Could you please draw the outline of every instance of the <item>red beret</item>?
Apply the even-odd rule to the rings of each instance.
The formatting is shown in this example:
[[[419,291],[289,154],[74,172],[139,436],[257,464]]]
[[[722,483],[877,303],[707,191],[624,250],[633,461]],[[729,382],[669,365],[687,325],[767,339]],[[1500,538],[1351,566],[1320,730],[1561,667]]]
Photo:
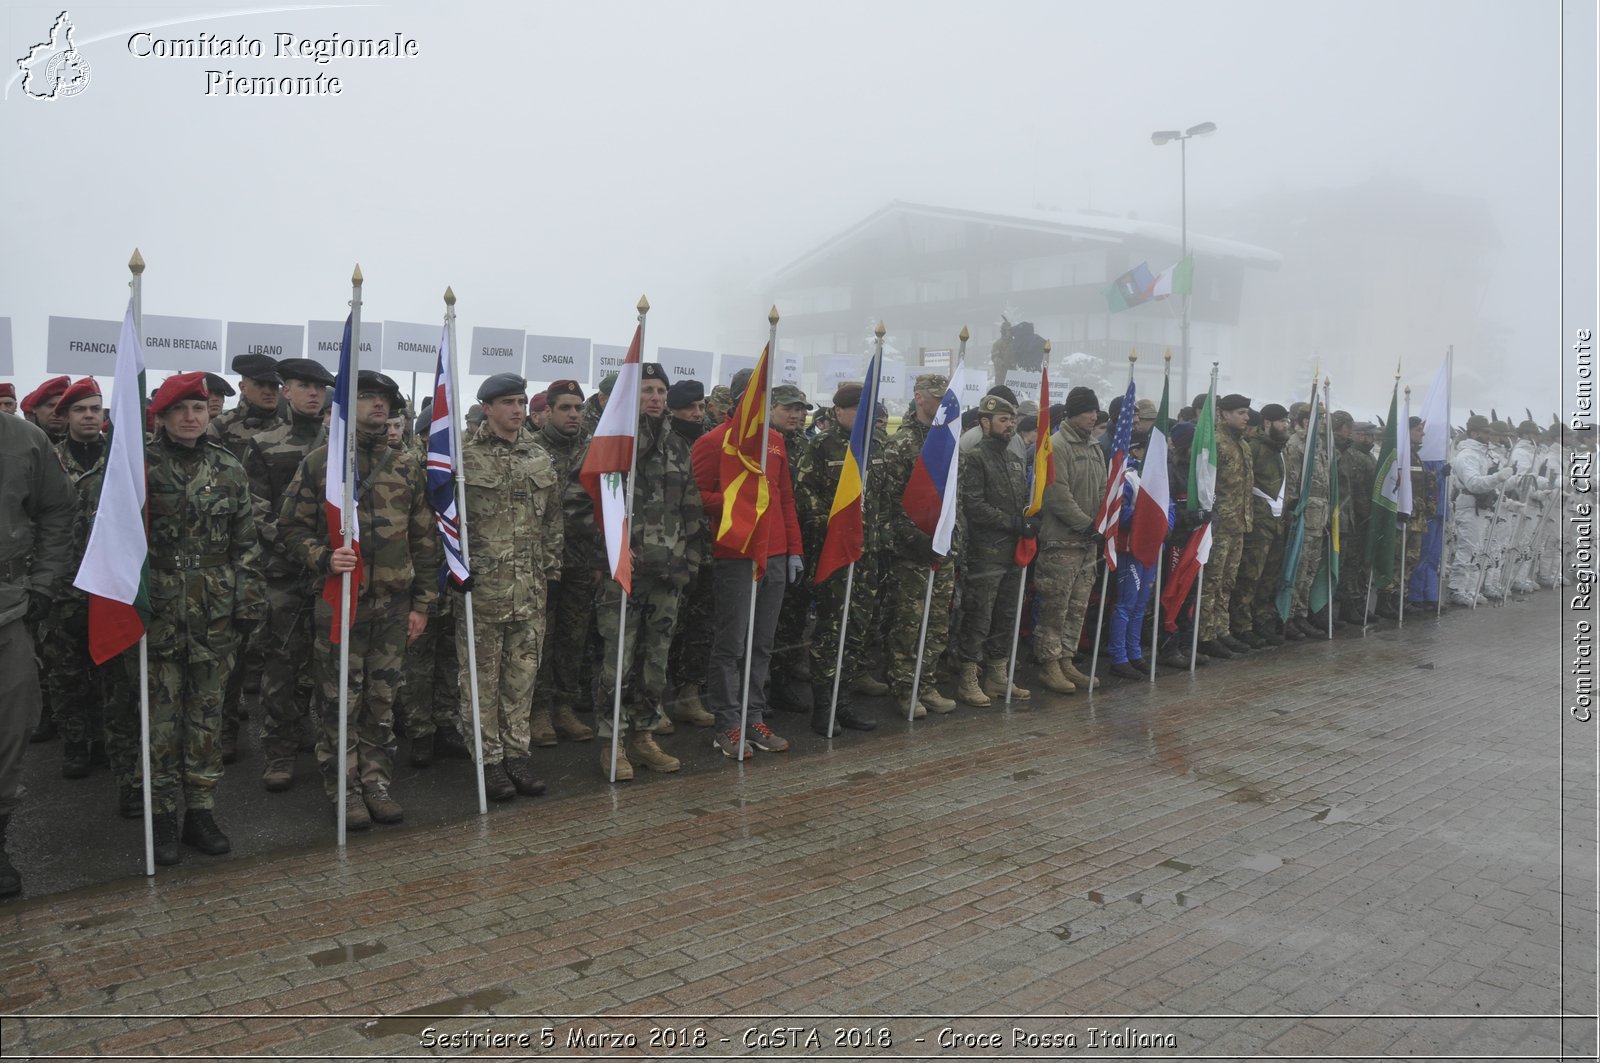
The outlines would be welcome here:
[[[64,375],[48,379],[22,400],[21,405],[23,413],[30,413],[41,403],[57,397],[69,387],[71,383],[70,377]]]
[[[89,397],[102,395],[101,390],[93,377],[84,377],[70,385],[62,395],[59,404],[61,410],[67,410],[75,403]]]
[[[0,398],[9,398],[16,399],[16,395],[15,384],[9,383],[0,383]]]
[[[531,400],[529,408],[531,412],[542,412],[548,410],[549,404],[548,394],[543,391],[534,395]]]
[[[181,401],[195,399],[205,401],[208,397],[204,372],[189,372],[175,375],[166,379],[152,396],[148,409],[152,415],[159,416],[167,412],[172,406]]]

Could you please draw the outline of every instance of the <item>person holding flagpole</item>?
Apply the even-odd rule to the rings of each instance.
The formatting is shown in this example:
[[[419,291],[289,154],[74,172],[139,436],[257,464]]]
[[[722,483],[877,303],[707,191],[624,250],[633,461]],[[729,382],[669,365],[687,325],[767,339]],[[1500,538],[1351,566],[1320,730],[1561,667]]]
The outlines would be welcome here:
[[[1232,595],[1240,565],[1244,542],[1253,525],[1252,490],[1254,479],[1252,457],[1245,439],[1249,416],[1250,399],[1240,394],[1228,394],[1217,400],[1215,498],[1212,510],[1212,547],[1206,566],[1207,577],[1199,621],[1199,652],[1215,658],[1227,658],[1249,652],[1253,648],[1229,635]]]
[[[1280,620],[1274,604],[1282,568],[1285,539],[1284,505],[1290,473],[1283,454],[1289,438],[1289,411],[1279,403],[1267,403],[1260,409],[1261,427],[1247,436],[1252,462],[1251,529],[1246,535],[1231,610],[1230,635],[1255,649],[1284,644]]]
[[[1296,514],[1300,527],[1299,546],[1291,549],[1293,527],[1286,532],[1284,583],[1292,590],[1287,610],[1280,606],[1286,640],[1295,641],[1318,635],[1320,631],[1309,618],[1311,585],[1320,567],[1325,531],[1329,522],[1329,456],[1322,439],[1325,411],[1308,403],[1298,402],[1289,408],[1296,427],[1284,449],[1284,461],[1287,473],[1285,510]]]
[[[1106,489],[1108,474],[1106,456],[1093,434],[1100,411],[1097,395],[1090,388],[1074,386],[1067,395],[1063,420],[1051,441],[1055,468],[1055,481],[1046,487],[1035,582],[1039,595],[1039,619],[1034,632],[1034,655],[1040,666],[1041,683],[1055,693],[1069,694],[1091,687],[1091,678],[1077,669],[1073,661],[1087,614],[1089,598],[1096,572],[1098,541],[1093,521]]]

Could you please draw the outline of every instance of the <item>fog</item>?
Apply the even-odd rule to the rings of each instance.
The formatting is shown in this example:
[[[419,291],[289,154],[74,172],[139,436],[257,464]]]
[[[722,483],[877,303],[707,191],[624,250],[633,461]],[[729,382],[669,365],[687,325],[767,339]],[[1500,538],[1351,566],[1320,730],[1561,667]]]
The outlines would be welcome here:
[[[1215,121],[1219,131],[1187,145],[1188,230],[1281,254],[1279,270],[1246,270],[1233,349],[1219,367],[1229,388],[1282,403],[1309,358],[1334,377],[1335,406],[1385,412],[1396,360],[1419,402],[1448,345],[1455,347],[1457,423],[1471,404],[1548,415],[1559,406],[1559,6],[1520,2],[1148,3],[1133,7],[1084,2],[813,3],[472,3],[282,8],[201,19],[166,6],[72,9],[77,44],[93,80],[74,98],[29,100],[11,75],[0,110],[6,165],[0,173],[0,317],[10,317],[20,391],[42,378],[48,315],[121,318],[131,249],[142,249],[146,313],[295,324],[345,315],[352,265],[362,265],[366,320],[439,321],[446,284],[457,293],[462,324],[627,343],[640,294],[650,297],[647,344],[754,356],[764,340],[775,271],[896,200],[976,212],[1052,209],[1179,223],[1179,148],[1152,146],[1150,132]],[[414,38],[414,58],[273,58],[275,32],[306,38]],[[207,95],[209,68],[245,76],[340,77],[340,95],[290,97]],[[265,57],[138,58],[127,43],[140,30],[156,39],[249,36],[266,41]],[[46,36],[59,8],[11,6],[2,30],[10,60]],[[851,306],[862,323],[881,316],[895,330],[892,308]],[[996,322],[1008,299],[999,294],[983,322]]]

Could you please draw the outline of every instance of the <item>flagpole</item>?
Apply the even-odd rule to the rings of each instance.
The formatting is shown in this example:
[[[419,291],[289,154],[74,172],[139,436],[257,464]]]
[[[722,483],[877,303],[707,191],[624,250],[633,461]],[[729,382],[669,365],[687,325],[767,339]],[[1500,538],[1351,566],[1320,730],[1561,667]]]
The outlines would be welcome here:
[[[1401,525],[1402,538],[1399,559],[1398,603],[1397,624],[1397,629],[1403,629],[1404,612],[1407,595],[1407,588],[1404,578],[1409,519]]]
[[[336,806],[336,845],[342,849],[346,844],[347,826],[346,806],[349,674],[352,572],[346,571],[341,576],[340,603],[340,659],[338,746],[338,794]],[[346,411],[347,422],[342,460],[344,469],[341,517],[341,544],[347,548],[352,544],[354,529],[355,441],[358,430],[356,404],[352,402],[352,409]],[[350,365],[346,387],[349,394],[354,395],[358,390],[362,274],[357,263],[352,276]]]
[[[1032,563],[1022,568],[1020,575],[1011,646],[1008,664],[1004,704],[1007,708],[1011,706],[1018,652],[1023,609],[1025,600],[1028,573]],[[1039,415],[1044,424],[1037,430],[1048,434],[1051,429],[1047,398],[1042,390]],[[1043,362],[1041,368],[1041,380],[1047,377],[1048,359],[1052,348],[1051,341],[1046,339],[1043,344]],[[960,335],[962,346],[963,358],[966,343],[970,335],[964,325]],[[1042,472],[1035,466],[1033,476],[1038,477]]]
[[[142,632],[139,641],[139,677],[141,748],[141,765],[144,837],[147,876],[155,876],[150,750],[148,638]],[[129,283],[136,335],[142,343],[142,274],[146,266],[139,251],[136,247],[127,265],[132,275]],[[145,397],[141,395],[139,400],[141,411],[145,406]],[[135,426],[135,431],[142,432],[142,426]]]
[[[1098,658],[1103,630],[1103,624],[1106,602],[1109,592],[1109,578],[1114,566],[1107,562],[1104,573],[1098,611],[1096,629],[1091,651],[1088,694],[1092,697],[1094,690]],[[1107,499],[1107,509],[1115,504],[1117,515],[1116,525],[1120,528],[1122,498],[1119,484],[1116,500]],[[1129,386],[1133,387],[1136,352],[1130,349],[1129,359]],[[1105,545],[1110,547],[1110,552],[1115,553],[1115,533]],[[1124,454],[1124,468],[1126,467],[1127,455]],[[1115,437],[1115,425],[1110,428]],[[1125,393],[1124,402],[1128,401]]]
[[[922,615],[913,685],[908,710],[908,722],[914,721],[920,686],[920,676],[925,648],[935,575],[935,569],[930,565],[927,575],[925,596]]]
[[[445,320],[449,353],[448,377],[446,381],[452,456],[457,517],[457,530],[462,562],[471,577],[463,445],[460,412],[457,408],[458,385],[455,295],[448,285],[443,297],[446,305]],[[469,694],[473,732],[474,762],[480,815],[487,815],[486,786],[483,761],[480,698],[472,592],[470,588],[464,591],[463,601],[468,659]]]
[[[1149,682],[1154,684],[1156,673],[1156,660],[1159,655],[1157,651],[1160,639],[1161,593],[1163,567],[1163,556],[1166,552],[1166,545],[1164,540],[1158,551],[1155,568],[1155,582],[1151,602],[1153,611],[1152,634],[1149,665]],[[1164,382],[1163,393],[1166,394],[1170,383],[1170,365],[1172,358],[1170,347],[1164,353]],[[1147,447],[1147,461],[1149,452]]]
[[[853,589],[855,564],[853,560],[847,567],[847,580],[832,689],[827,734],[831,741],[836,722],[837,706]],[[857,408],[857,416],[875,416],[875,404],[877,392],[877,380],[867,380]],[[873,437],[870,428],[863,433],[863,471],[861,479],[861,501],[863,508],[863,523],[866,519],[865,508],[868,471],[870,467],[870,453]],[[875,330],[875,360],[869,360],[869,376],[881,373],[883,341],[887,329],[881,319]]]
[[[1333,636],[1334,588],[1334,535],[1337,524],[1337,506],[1330,506],[1330,521],[1326,532],[1327,542],[1324,554],[1328,571],[1327,590],[1327,600],[1325,604],[1327,637],[1331,641]],[[1328,413],[1329,418],[1325,441],[1325,451],[1328,455],[1330,474],[1330,496],[1337,493],[1336,476],[1333,475],[1334,459],[1333,433],[1331,429],[1331,416],[1330,377],[1324,375],[1324,408]],[[1343,499],[1340,495],[1339,500],[1342,505]]]
[[[618,641],[614,688],[611,754],[609,783],[616,783],[620,744],[620,714],[624,681],[624,665],[627,642],[626,621],[629,592],[619,585],[620,595]],[[628,476],[624,512],[624,525],[627,529],[627,538],[619,547],[630,552],[633,530],[631,521],[638,456],[638,410],[630,411],[634,419],[634,438],[630,451],[630,467]],[[637,305],[638,327],[641,357],[644,349],[644,331],[649,305],[646,296],[642,295]]]
[[[753,556],[750,560],[752,577],[747,624],[747,634],[743,666],[740,725],[741,761],[746,747],[752,664],[756,617],[761,578],[759,559]],[[776,332],[779,314],[774,303],[769,312],[769,339],[766,351],[758,367],[763,372],[762,391],[762,427],[760,435],[761,477],[764,484],[767,478],[771,398],[770,391],[771,363],[776,354]],[[752,544],[763,550],[771,537],[752,536]],[[746,390],[757,385],[753,377]]]
[[[1448,561],[1448,552],[1445,548],[1445,530],[1448,520],[1448,514],[1440,522],[1440,555],[1437,567],[1436,588],[1436,620],[1441,617],[1445,591],[1445,574]],[[1450,388],[1453,371],[1453,345],[1447,345],[1445,384],[1445,420],[1444,431],[1446,443],[1445,464],[1448,466],[1451,456],[1449,445],[1450,429]],[[1435,484],[1436,503],[1439,495],[1443,495],[1447,507],[1449,503],[1449,493],[1445,481],[1448,477],[1441,477]]]

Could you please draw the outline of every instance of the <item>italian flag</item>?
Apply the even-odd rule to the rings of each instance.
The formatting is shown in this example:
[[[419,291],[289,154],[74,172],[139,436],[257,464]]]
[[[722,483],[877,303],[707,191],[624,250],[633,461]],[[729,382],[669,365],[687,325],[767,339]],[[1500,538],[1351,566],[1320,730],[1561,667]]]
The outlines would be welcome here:
[[[1191,294],[1193,282],[1193,255],[1187,255],[1180,261],[1157,275],[1151,293],[1152,299],[1162,299],[1174,294]]]
[[[620,584],[625,594],[631,594],[630,528],[623,475],[632,475],[639,413],[642,325],[636,330],[581,467],[579,478],[594,503],[596,521],[604,534],[611,577]]]
[[[146,482],[142,398],[146,390],[142,346],[135,324],[133,303],[130,299],[117,346],[113,394],[110,415],[113,430],[96,517],[74,585],[89,595],[89,650],[96,664],[102,664],[136,644],[145,634],[148,615],[148,546],[145,510]]]

